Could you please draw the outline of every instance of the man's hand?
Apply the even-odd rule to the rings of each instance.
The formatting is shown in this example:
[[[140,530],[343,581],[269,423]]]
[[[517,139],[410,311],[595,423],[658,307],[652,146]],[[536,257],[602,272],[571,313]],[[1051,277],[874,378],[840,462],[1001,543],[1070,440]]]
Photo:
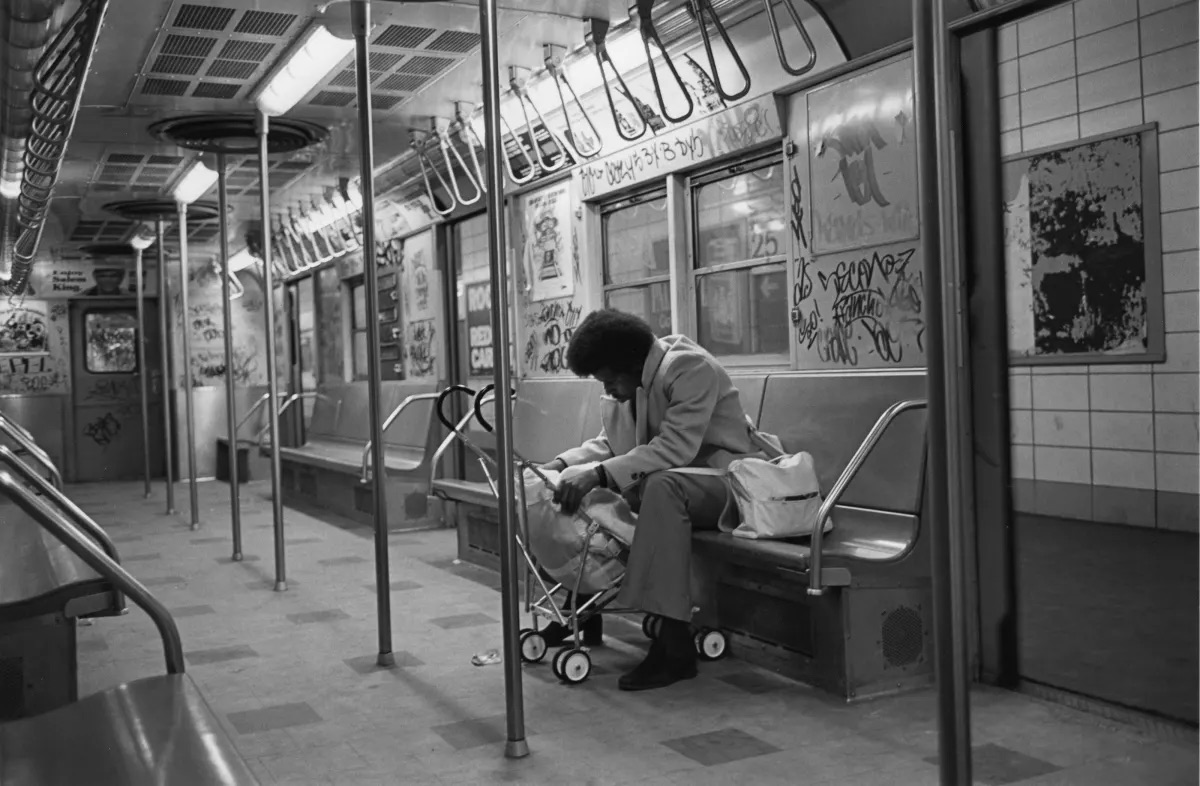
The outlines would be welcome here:
[[[538,468],[543,471],[547,471],[560,472],[567,469],[567,465],[560,459],[557,458],[549,462],[540,465]]]
[[[557,492],[553,500],[560,505],[565,513],[574,514],[585,496],[592,490],[601,484],[597,469],[598,463],[591,463],[568,468],[560,476]]]

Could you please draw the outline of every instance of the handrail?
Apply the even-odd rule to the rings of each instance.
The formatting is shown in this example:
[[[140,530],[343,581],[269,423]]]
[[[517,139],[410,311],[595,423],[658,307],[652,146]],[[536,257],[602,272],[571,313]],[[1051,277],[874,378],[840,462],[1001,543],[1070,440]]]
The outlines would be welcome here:
[[[432,120],[433,132],[436,136],[454,194],[458,204],[462,206],[468,206],[476,204],[483,196],[484,192],[470,170],[465,160],[454,144],[450,136],[449,127],[440,127],[438,118]],[[458,179],[454,173],[454,161],[457,161],[460,169],[475,193],[470,200],[464,197],[458,183]]]
[[[687,5],[699,28],[711,70],[714,85],[721,98],[727,102],[732,102],[740,99],[747,95],[751,87],[751,76],[712,4],[712,0],[687,0]],[[730,93],[726,91],[717,66],[708,29],[704,17],[705,11],[711,19],[713,25],[722,39],[729,54],[734,61],[744,82],[743,88],[738,93]]]
[[[925,408],[928,403],[924,400],[908,400],[895,403],[883,412],[860,445],[820,507],[811,542],[810,555],[808,595],[824,595],[821,577],[821,563],[824,527],[844,492],[861,468],[869,454],[874,448],[884,433],[899,414],[912,409]]]
[[[593,51],[601,75],[606,97],[618,135],[627,142],[634,142],[644,136],[649,129],[649,124],[640,107],[625,83],[619,69],[614,64],[608,51],[606,41],[609,28],[609,21],[598,18],[589,18],[584,20],[588,27],[585,34],[585,41]],[[635,133],[627,134],[621,124],[621,116],[616,107],[609,84],[605,63],[609,65],[618,82],[620,92],[632,106],[636,116],[641,122],[641,130]]]
[[[528,150],[522,142],[520,138],[512,128],[503,114],[499,114],[500,119],[507,133],[513,140],[521,155],[528,164],[529,172],[522,178],[518,178],[513,168],[511,159],[508,155],[506,150],[501,150],[501,155],[508,177],[517,185],[527,184],[535,178],[539,170],[539,166],[530,155]],[[498,143],[503,147],[503,135]],[[536,139],[531,139],[531,144],[536,145]]]
[[[7,472],[0,471],[0,491],[15,503],[91,568],[114,585],[150,616],[157,628],[163,641],[164,657],[168,674],[184,674],[185,668],[182,644],[176,623],[164,605],[151,595],[144,585],[106,555],[90,540],[81,536],[60,514],[34,495]]]
[[[528,135],[539,165],[546,174],[560,170],[566,166],[570,159],[567,149],[561,138],[547,122],[543,114],[526,89],[527,77],[522,79],[522,71],[527,72],[531,69],[518,66],[509,66],[509,82],[513,95],[517,98]],[[537,134],[528,110],[530,107],[533,111],[535,116],[545,130],[549,139],[553,142],[558,151],[557,157],[547,161],[537,140]]]
[[[425,149],[428,139],[424,131],[412,130],[411,147],[416,153],[426,191],[433,211],[443,217],[450,215],[457,208],[458,204],[454,189],[442,175],[433,162],[429,160]],[[444,209],[440,208],[428,175],[428,169],[432,169],[434,175],[440,183],[450,202],[448,207]],[[453,180],[453,172],[449,173]]]
[[[780,26],[776,17],[773,0],[762,0],[765,6],[766,14],[780,63],[784,70],[792,76],[802,76],[812,70],[816,63],[817,57],[816,49],[799,13],[794,4],[794,0],[781,0],[785,6],[808,51],[808,58],[805,64],[799,67],[792,66],[789,61],[783,44]]]
[[[310,391],[306,392],[291,394],[283,403],[279,408],[277,417],[282,418],[284,414],[287,410],[295,401],[304,399],[327,398],[317,391]],[[256,437],[258,447],[261,449],[265,447],[265,439],[269,431],[269,423],[260,429]]]
[[[93,538],[112,561],[120,564],[119,553],[109,534],[92,519],[61,491],[55,488],[44,478],[39,475],[7,446],[0,445],[0,462],[5,464],[44,497],[52,500],[71,521]],[[123,613],[126,609],[123,596],[118,594],[116,607]]]
[[[463,430],[475,416],[474,409],[469,408],[467,413],[443,440],[435,451],[431,460],[430,489],[437,478],[439,464],[445,452],[457,437],[457,434]],[[480,405],[491,403],[494,399],[494,390],[480,400]]]
[[[15,429],[8,418],[0,413],[0,431],[25,448],[31,456],[44,466],[50,476],[50,483],[60,491],[63,487],[63,477],[47,453],[39,446],[24,435],[23,430],[19,431]]]
[[[440,394],[436,393],[422,393],[408,396],[392,411],[384,421],[380,429],[381,438],[404,410],[414,402],[424,400],[436,400]],[[370,465],[371,451],[373,440],[368,440],[363,448],[361,468],[361,478],[363,483],[369,482],[371,469]]]
[[[656,95],[662,115],[667,120],[673,123],[682,123],[689,119],[695,111],[695,105],[687,85],[680,75],[653,22],[652,15],[654,0],[637,0],[636,4],[639,30]],[[650,46],[651,40],[657,46],[680,91],[687,102],[687,110],[682,115],[672,116],[668,111],[658,76]]]
[[[562,65],[563,56],[560,52],[566,48],[556,44],[543,44],[544,62],[548,73],[554,82],[560,102],[560,107],[566,126],[564,139],[571,147],[577,158],[593,158],[603,151],[603,140],[586,108],[582,104]],[[568,107],[568,103],[562,89],[565,84],[578,110],[591,131],[591,144],[585,149],[580,145],[581,137],[575,132]]]
[[[455,118],[449,130],[461,138],[469,151],[474,172],[473,177],[481,192],[486,194],[487,190],[486,176],[478,157],[477,148],[485,147],[462,110],[462,102],[455,102]]]
[[[269,400],[269,394],[264,392],[242,419],[238,422],[235,428],[235,434],[240,431],[241,427],[247,423],[252,416],[261,409],[264,404]]]

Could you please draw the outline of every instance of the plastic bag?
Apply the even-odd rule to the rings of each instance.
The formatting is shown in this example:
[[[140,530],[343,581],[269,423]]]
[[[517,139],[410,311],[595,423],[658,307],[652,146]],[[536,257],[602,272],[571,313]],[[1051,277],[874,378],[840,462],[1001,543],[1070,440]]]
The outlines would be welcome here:
[[[535,561],[557,582],[573,590],[582,564],[584,573],[578,587],[582,593],[596,593],[608,588],[621,579],[625,570],[624,559],[633,539],[636,517],[625,500],[609,489],[597,488],[587,493],[575,515],[565,514],[553,500],[553,491],[534,473],[526,470],[524,479],[528,533],[528,548]],[[558,482],[559,472],[542,471],[553,484]]]

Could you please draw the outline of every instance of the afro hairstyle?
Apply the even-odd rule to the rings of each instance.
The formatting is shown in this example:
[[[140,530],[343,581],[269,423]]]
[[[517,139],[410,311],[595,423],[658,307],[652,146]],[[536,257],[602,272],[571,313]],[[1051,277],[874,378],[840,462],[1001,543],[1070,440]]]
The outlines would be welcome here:
[[[613,309],[607,308],[591,312],[574,331],[566,353],[566,362],[569,369],[579,377],[587,377],[606,369],[616,372],[632,373],[639,376],[656,337],[649,324],[637,316]]]

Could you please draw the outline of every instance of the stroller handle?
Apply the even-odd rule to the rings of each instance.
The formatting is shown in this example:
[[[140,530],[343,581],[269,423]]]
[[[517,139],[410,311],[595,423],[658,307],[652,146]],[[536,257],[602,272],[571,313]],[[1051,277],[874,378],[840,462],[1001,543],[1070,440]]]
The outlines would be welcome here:
[[[441,392],[436,401],[435,406],[435,410],[439,419],[447,428],[453,432],[457,431],[456,425],[450,420],[444,412],[444,401],[452,394],[458,392],[465,393],[472,396],[476,395],[475,391],[466,385],[456,384],[448,387]],[[476,410],[478,413],[479,401],[477,397],[476,402]]]
[[[474,409],[477,420],[488,433],[494,430],[492,425],[487,421],[482,412],[482,405],[487,394],[493,390],[496,385],[489,383],[480,390],[475,396]],[[516,396],[516,390],[513,389],[511,395]]]

